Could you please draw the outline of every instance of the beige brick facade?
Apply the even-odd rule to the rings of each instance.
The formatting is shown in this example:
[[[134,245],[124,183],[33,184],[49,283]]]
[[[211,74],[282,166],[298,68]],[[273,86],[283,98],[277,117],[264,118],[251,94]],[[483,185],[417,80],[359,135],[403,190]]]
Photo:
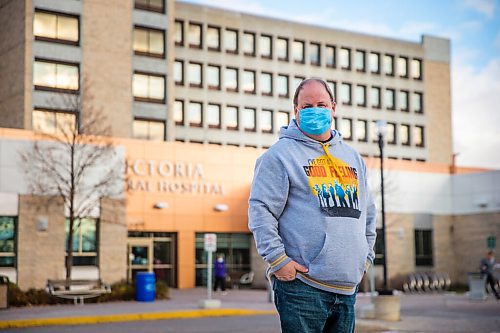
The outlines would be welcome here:
[[[100,203],[101,213],[99,224],[99,270],[100,278],[107,283],[112,283],[126,279],[127,267],[127,232],[125,208],[125,201],[103,198]]]
[[[427,138],[425,138],[429,151],[429,162],[442,163],[451,165],[453,152],[452,143],[451,101],[450,65],[448,63],[432,61],[424,61],[425,87],[426,94],[424,100],[424,111],[427,116]]]
[[[496,236],[498,248],[498,241],[500,238],[500,213],[493,213],[489,214],[484,214],[464,215],[454,216],[451,232],[453,239],[453,252],[456,259],[456,280],[461,283],[467,283],[467,272],[475,272],[479,271],[479,264],[481,259],[485,257],[488,250],[487,247],[486,238],[490,235]],[[497,253],[497,257],[500,255]]]
[[[62,198],[51,196],[43,197],[27,195],[22,195],[19,199],[18,242],[17,256],[18,284],[21,289],[25,290],[31,288],[35,288],[40,289],[45,287],[48,279],[55,279],[64,278],[65,274],[65,247],[64,206]],[[45,219],[49,222],[47,229],[40,228],[38,224],[38,219]]]
[[[31,75],[32,71],[31,52],[31,43],[26,42],[32,38],[32,16],[31,1],[12,1],[3,1],[1,5],[0,16],[1,27],[0,32],[0,121],[1,127],[24,128],[31,129],[31,115],[25,112],[31,113]]]
[[[109,1],[87,0],[83,2],[83,16],[85,20],[82,26],[82,34],[85,40],[85,44],[80,72],[85,79],[83,95],[88,97],[83,99],[83,117],[86,110],[99,111],[105,115],[107,123],[111,128],[111,136],[118,137],[130,137],[132,129],[132,41],[132,11],[133,2],[116,0]]]

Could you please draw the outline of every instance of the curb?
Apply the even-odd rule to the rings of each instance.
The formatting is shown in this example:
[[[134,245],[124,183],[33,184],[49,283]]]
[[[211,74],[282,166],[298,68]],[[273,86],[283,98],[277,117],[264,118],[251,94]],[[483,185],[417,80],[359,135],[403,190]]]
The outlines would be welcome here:
[[[224,309],[202,309],[198,310],[188,310],[167,312],[123,314],[73,317],[49,318],[31,319],[9,320],[0,322],[0,329],[13,328],[22,328],[42,326],[84,325],[95,324],[118,322],[151,320],[161,320],[182,319],[211,317],[234,316],[272,315],[276,315],[276,311],[268,310]]]

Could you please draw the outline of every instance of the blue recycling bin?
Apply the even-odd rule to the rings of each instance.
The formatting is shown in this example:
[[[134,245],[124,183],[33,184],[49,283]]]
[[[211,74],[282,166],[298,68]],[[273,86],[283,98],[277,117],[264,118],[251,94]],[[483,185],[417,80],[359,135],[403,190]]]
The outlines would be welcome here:
[[[155,278],[155,274],[151,272],[139,272],[136,274],[135,287],[135,291],[136,301],[147,302],[153,302],[155,299],[156,289],[155,284],[156,280]]]

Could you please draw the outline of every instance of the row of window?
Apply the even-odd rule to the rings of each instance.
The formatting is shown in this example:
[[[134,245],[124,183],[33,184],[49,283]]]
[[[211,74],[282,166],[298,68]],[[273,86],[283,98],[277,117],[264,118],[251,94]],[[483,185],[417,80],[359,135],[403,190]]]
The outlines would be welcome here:
[[[383,54],[376,52],[342,47],[338,48],[334,45],[323,45],[318,42],[308,42],[301,40],[269,35],[246,31],[241,32],[235,29],[216,26],[193,22],[186,23],[181,20],[175,20],[175,45],[182,46],[187,44],[190,48],[207,49],[213,51],[220,51],[224,50],[228,53],[235,54],[242,52],[243,55],[268,59],[274,59],[287,62],[291,60],[296,63],[303,64],[307,62],[313,65],[334,68],[338,67],[347,70],[355,69],[357,71],[378,74],[383,73],[389,76],[398,76],[404,78],[422,79],[422,59],[414,59],[404,56],[396,56],[392,54]]]
[[[425,147],[424,134],[425,131],[424,126],[405,124],[397,124],[389,121],[386,126],[387,132],[385,135],[386,142],[390,145],[400,144],[404,146],[408,146],[412,145],[416,147]],[[376,121],[371,121],[360,119],[355,120],[353,125],[353,119],[344,117],[337,120],[336,126],[342,134],[343,138],[350,141],[355,140],[362,142],[368,142],[370,137],[372,142],[377,142],[378,138],[376,132]],[[355,126],[355,137],[353,134],[353,126]]]
[[[241,81],[240,78],[240,69],[209,64],[204,67],[202,63],[190,62],[186,64],[181,60],[174,60],[174,80],[177,85],[185,85],[202,88],[206,85],[207,89],[237,92],[241,89],[244,93],[255,94],[258,89],[263,96],[275,96],[289,98],[290,92],[294,90],[304,78],[296,76],[291,79],[292,89],[290,89],[290,76],[285,74],[275,74],[268,72],[260,72],[257,80],[257,71],[246,69],[241,70]],[[382,88],[375,86],[369,87],[369,97],[368,93],[368,86],[359,84],[355,85],[343,81],[340,86],[340,95],[339,102],[345,105],[353,105],[353,94],[355,98],[354,102],[357,106],[377,108],[382,108]],[[410,93],[413,112],[423,113],[423,94],[419,92],[412,92],[405,90],[398,90],[391,88],[385,88],[383,98],[385,109],[394,110],[398,107],[402,111],[410,111]],[[337,82],[327,80],[333,94],[337,97]],[[186,66],[187,64],[187,81],[185,78]]]
[[[81,219],[75,223],[72,246],[73,258],[73,264],[77,266],[80,265],[97,265],[97,221],[94,219]],[[9,216],[0,216],[0,267],[16,267],[16,236],[17,218]],[[69,220],[66,220],[65,228],[66,236],[65,245],[67,242],[69,231]]]

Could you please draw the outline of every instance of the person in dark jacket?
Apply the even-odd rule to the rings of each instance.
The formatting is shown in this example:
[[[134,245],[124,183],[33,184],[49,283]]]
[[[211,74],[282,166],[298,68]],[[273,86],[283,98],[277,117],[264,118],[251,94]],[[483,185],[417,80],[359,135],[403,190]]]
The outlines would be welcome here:
[[[500,296],[496,289],[495,284],[496,286],[496,279],[493,274],[493,271],[496,265],[495,264],[495,260],[494,255],[492,250],[487,253],[487,257],[482,259],[481,261],[480,268],[481,273],[486,275],[487,276],[486,283],[489,284],[494,294],[497,299],[500,299]]]
[[[214,267],[215,265],[215,276],[214,291],[218,291],[217,290],[219,286],[224,295],[225,293],[225,285],[226,271],[226,267],[223,256],[222,255],[218,255]]]

